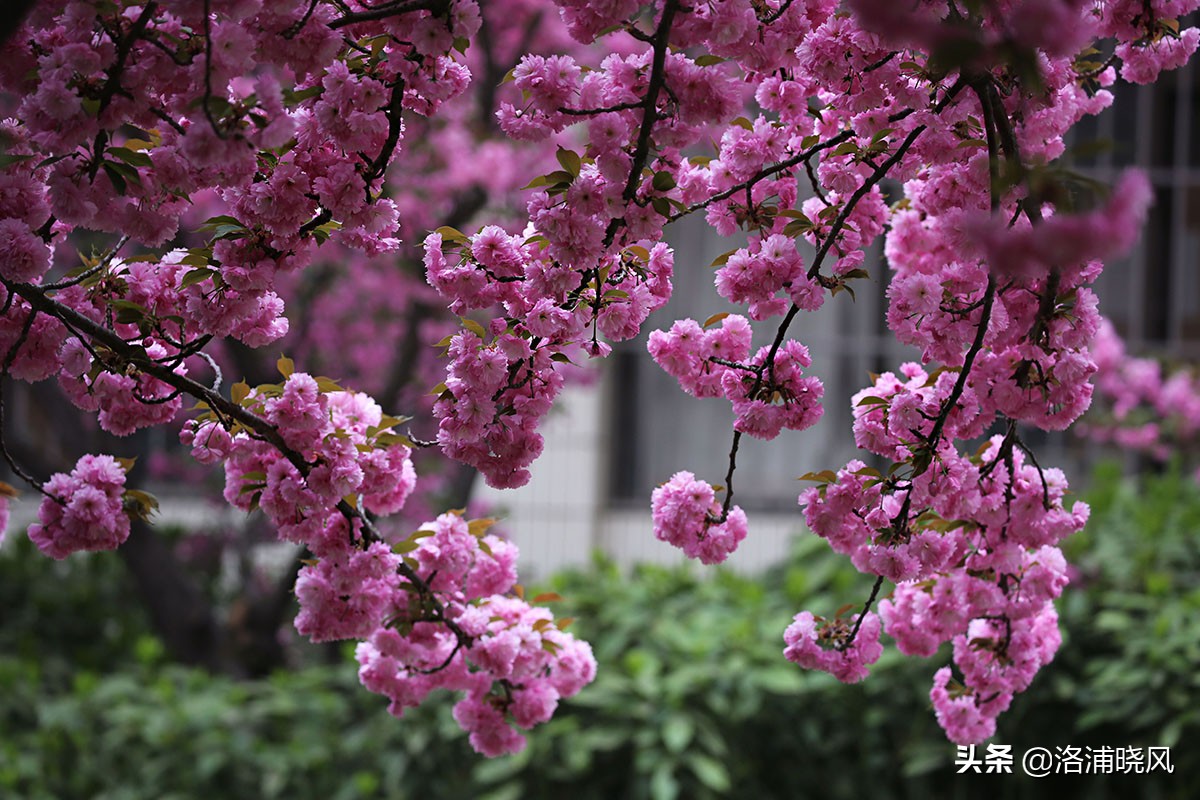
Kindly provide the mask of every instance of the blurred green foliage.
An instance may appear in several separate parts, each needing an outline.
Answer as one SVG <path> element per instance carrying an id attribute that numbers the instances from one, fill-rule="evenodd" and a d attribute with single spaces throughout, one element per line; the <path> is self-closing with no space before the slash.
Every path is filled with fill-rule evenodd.
<path id="1" fill-rule="evenodd" d="M 150 623 L 144 609 L 129 599 L 137 596 L 132 580 L 117 554 L 84 555 L 57 562 L 40 554 L 23 531 L 8 531 L 8 543 L 0 554 L 0 658 L 11 659 L 34 665 L 47 687 L 56 690 L 66 688 L 75 672 L 119 669 L 140 646 L 158 648 L 158 643 L 149 637 Z"/>
<path id="2" fill-rule="evenodd" d="M 140 612 L 129 604 L 120 568 L 111 555 L 72 558 L 63 566 L 10 546 L 0 559 L 0 599 L 4 604 L 0 657 L 0 793 L 2 797 L 117 800 L 149 798 L 541 798 L 637 798 L 976 797 L 1200 798 L 1200 602 L 1200 490 L 1185 477 L 1169 474 L 1129 484 L 1111 469 L 1099 471 L 1090 494 L 1093 520 L 1066 548 L 1080 573 L 1061 602 L 1064 649 L 1002 719 L 996 741 L 1012 745 L 1018 761 L 1013 775 L 955 775 L 955 752 L 934 721 L 926 696 L 933 671 L 947 658 L 921 662 L 888 650 L 865 683 L 844 687 L 826 675 L 804 673 L 782 659 L 782 629 L 799 609 L 828 612 L 865 597 L 870 583 L 810 535 L 799 538 L 793 559 L 765 575 L 747 579 L 724 570 L 639 568 L 630 576 L 606 561 L 553 579 L 558 615 L 578 617 L 572 631 L 593 642 L 601 668 L 596 683 L 562 706 L 553 721 L 531 733 L 529 747 L 519 756 L 487 761 L 473 755 L 450 718 L 448 697 L 395 721 L 356 681 L 352 663 L 280 673 L 265 681 L 239 682 L 167 665 Z M 1171 746 L 1175 773 L 1121 776 L 1070 775 L 1036 781 L 1020 775 L 1019 755 L 1031 746 Z"/>

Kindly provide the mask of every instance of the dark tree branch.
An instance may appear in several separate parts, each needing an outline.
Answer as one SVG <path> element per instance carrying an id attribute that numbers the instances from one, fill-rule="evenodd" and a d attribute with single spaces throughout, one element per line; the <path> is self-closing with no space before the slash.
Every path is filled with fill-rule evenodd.
<path id="1" fill-rule="evenodd" d="M 853 627 L 844 641 L 837 646 L 838 650 L 843 651 L 847 650 L 853 643 L 862 625 L 866 615 L 870 610 L 876 599 L 884 581 L 883 576 L 878 576 L 875 582 L 868 598 L 864 604 L 863 608 L 857 618 Z"/>
<path id="2" fill-rule="evenodd" d="M 329 27 L 335 30 L 346 26 L 364 22 L 386 19 L 391 17 L 422 10 L 431 11 L 434 15 L 444 14 L 449 8 L 449 0 L 412 0 L 408 2 L 395 2 L 359 12 L 352 12 L 330 22 Z"/>

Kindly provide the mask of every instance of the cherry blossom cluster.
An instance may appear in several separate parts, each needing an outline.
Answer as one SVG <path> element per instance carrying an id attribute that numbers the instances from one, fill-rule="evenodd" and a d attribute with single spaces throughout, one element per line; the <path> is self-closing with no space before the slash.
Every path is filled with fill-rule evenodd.
<path id="1" fill-rule="evenodd" d="M 721 327 L 704 329 L 692 319 L 678 320 L 668 332 L 654 331 L 650 334 L 648 348 L 655 361 L 680 382 L 682 389 L 696 397 L 722 396 L 730 401 L 735 415 L 734 429 L 766 441 L 777 437 L 782 429 L 803 430 L 815 424 L 824 411 L 820 403 L 824 390 L 819 378 L 802 376 L 802 370 L 812 364 L 808 350 L 796 340 L 788 340 L 780 348 L 762 347 L 750 358 L 752 332 L 748 320 L 738 315 L 728 315 L 720 319 Z"/>
<path id="2" fill-rule="evenodd" d="M 657 538 L 681 549 L 690 558 L 696 558 L 707 565 L 723 562 L 745 537 L 747 532 L 747 519 L 745 513 L 737 506 L 732 507 L 722 521 L 720 505 L 715 502 L 715 490 L 711 485 L 697 480 L 690 472 L 679 472 L 669 481 L 654 490 L 652 497 L 654 530 Z"/>
<path id="3" fill-rule="evenodd" d="M 284 382 L 234 391 L 242 408 L 269 422 L 284 442 L 284 449 L 263 441 L 250 429 L 227 429 L 218 410 L 209 411 L 186 428 L 182 436 L 199 462 L 225 462 L 227 501 L 242 509 L 261 508 L 286 540 L 304 544 L 315 558 L 299 572 L 295 588 L 300 607 L 295 628 L 315 642 L 358 638 L 362 680 L 367 689 L 387 695 L 397 716 L 439 687 L 468 692 L 454 714 L 479 752 L 493 756 L 518 750 L 525 741 L 505 720 L 527 729 L 550 718 L 560 697 L 572 696 L 593 678 L 595 667 L 588 646 L 554 626 L 551 613 L 508 595 L 516 586 L 516 546 L 485 531 L 490 521 L 470 522 L 448 513 L 407 539 L 389 545 L 339 505 L 349 504 L 375 516 L 400 511 L 415 484 L 410 447 L 391 429 L 403 420 L 386 417 L 369 397 L 297 371 L 283 361 Z"/>
<path id="4" fill-rule="evenodd" d="M 455 513 L 443 514 L 396 548 L 442 604 L 438 619 L 430 619 L 425 599 L 408 581 L 386 587 L 385 619 L 357 648 L 360 676 L 365 687 L 392 700 L 389 710 L 398 717 L 439 688 L 466 693 L 454 708 L 454 718 L 470 735 L 470 744 L 481 754 L 493 756 L 520 751 L 526 741 L 516 728 L 527 729 L 550 719 L 560 699 L 573 696 L 595 677 L 596 664 L 589 645 L 565 631 L 568 620 L 555 621 L 551 611 L 528 604 L 516 582 L 516 546 L 485 531 L 491 520 L 468 521 Z M 454 629 L 438 622 L 452 620 Z M 380 557 L 402 558 L 388 552 Z"/>
<path id="5" fill-rule="evenodd" d="M 177 237 L 182 216 L 197 199 L 225 210 L 208 220 L 204 245 L 125 263 L 108 253 L 54 293 L 54 302 L 97 321 L 139 326 L 148 358 L 182 375 L 184 357 L 209 337 L 234 337 L 253 347 L 271 343 L 289 330 L 274 275 L 306 266 L 315 246 L 330 238 L 369 254 L 396 250 L 396 205 L 380 195 L 384 173 L 402 135 L 401 111 L 429 114 L 465 89 L 469 74 L 452 45 L 479 30 L 478 8 L 470 1 L 448 3 L 445 15 L 419 10 L 379 20 L 354 4 L 285 7 L 248 0 L 240 2 L 36 6 L 23 27 L 5 44 L 0 86 L 23 100 L 2 129 L 6 155 L 0 178 L 0 241 L 12 255 L 0 270 L 5 283 L 38 284 L 50 269 L 54 250 L 75 229 L 121 235 L 120 242 L 156 248 Z M 109 368 L 91 352 L 92 375 L 78 346 L 64 344 L 66 332 L 51 313 L 31 314 L 25 296 L 6 304 L 5 336 L 10 346 L 23 339 L 12 361 L 13 375 L 36 381 L 67 369 L 67 394 L 88 410 L 105 409 L 101 424 L 118 435 L 171 420 L 180 407 L 170 388 Z M 22 336 L 24 316 L 34 317 Z"/>
<path id="6" fill-rule="evenodd" d="M 939 721 L 953 741 L 978 741 L 994 732 L 995 717 L 1007 708 L 1014 694 L 1026 688 L 1036 671 L 1051 659 L 1059 643 L 1053 604 L 1067 582 L 1067 565 L 1057 546 L 1062 539 L 1082 528 L 1088 517 L 1087 505 L 1077 502 L 1068 510 L 1062 503 L 1068 484 L 1060 469 L 1041 469 L 1028 460 L 1014 438 L 996 436 L 975 456 L 962 457 L 946 446 L 936 457 L 936 463 L 910 480 L 888 477 L 856 460 L 837 472 L 814 477 L 822 484 L 801 495 L 808 525 L 837 551 L 848 555 L 859 570 L 895 582 L 896 591 L 879 605 L 884 628 L 906 655 L 933 656 L 942 642 L 953 641 L 955 663 L 964 675 L 951 704 L 936 689 L 932 696 Z M 832 635 L 826 652 L 837 653 L 841 641 Z M 913 366 L 912 384 L 926 377 Z M 879 382 L 895 383 L 894 377 L 886 374 Z M 960 707 L 969 700 L 973 715 Z M 832 667 L 846 669 L 844 661 L 835 661 Z"/>
<path id="7" fill-rule="evenodd" d="M 825 297 L 823 290 L 815 281 L 807 277 L 803 262 L 792 239 L 781 234 L 774 234 L 761 241 L 755 241 L 754 253 L 747 249 L 740 249 L 730 256 L 716 274 L 716 287 L 719 294 L 734 304 L 748 304 L 751 319 L 760 320 L 786 313 L 789 301 L 775 295 L 786 288 L 787 297 L 797 306 L 808 311 L 816 311 L 822 304 Z"/>
<path id="8" fill-rule="evenodd" d="M 650 313 L 667 303 L 674 260 L 665 245 L 633 246 L 596 269 L 595 274 L 582 276 L 549 257 L 545 236 L 513 236 L 492 225 L 469 237 L 447 227 L 429 235 L 424 242 L 428 281 L 458 314 L 499 307 L 503 315 L 491 317 L 486 327 L 475 320 L 464 320 L 467 329 L 444 340 L 449 365 L 433 411 L 439 420 L 438 442 L 446 454 L 478 468 L 491 486 L 516 487 L 529 481 L 528 465 L 541 453 L 543 443 L 537 428 L 563 384 L 562 366 L 579 354 L 604 355 L 612 348 L 594 337 L 599 333 L 616 342 L 635 336 Z M 572 163 L 563 150 L 559 159 Z"/>
<path id="9" fill-rule="evenodd" d="M 45 494 L 38 511 L 39 522 L 30 526 L 28 535 L 41 552 L 55 559 L 62 559 L 74 552 L 112 550 L 125 541 L 130 533 L 130 518 L 126 513 L 124 501 L 125 467 L 109 455 L 84 455 L 69 473 L 56 473 L 42 486 Z"/>
<path id="10" fill-rule="evenodd" d="M 180 437 L 200 463 L 223 463 L 226 475 L 225 500 L 244 511 L 260 508 L 277 528 L 281 538 L 307 546 L 312 552 L 353 545 L 339 503 L 354 497 L 368 513 L 386 515 L 400 511 L 415 485 L 416 477 L 405 438 L 391 430 L 404 420 L 384 416 L 379 406 L 365 394 L 343 390 L 331 381 L 292 371 L 286 359 L 280 365 L 286 376 L 282 383 L 234 390 L 239 407 L 270 423 L 284 447 L 263 439 L 259 432 L 229 420 L 220 410 L 210 409 L 185 427 Z"/>
<path id="11" fill-rule="evenodd" d="M 239 252 L 241 265 L 286 259 L 289 253 L 306 248 L 304 224 L 320 212 L 340 225 L 335 235 L 351 245 L 385 247 L 395 226 L 395 210 L 388 201 L 373 202 L 388 154 L 400 132 L 399 109 L 428 113 L 464 89 L 470 74 L 453 57 L 454 37 L 471 37 L 479 28 L 478 8 L 471 1 L 453 2 L 445 18 L 418 10 L 399 19 L 357 19 L 366 6 L 318 3 L 309 8 L 244 0 L 214 3 L 117 4 L 110 12 L 81 2 L 36 7 L 25 29 L 6 45 L 2 78 L 6 88 L 26 94 L 18 110 L 24 134 L 19 160 L 7 168 L 12 180 L 25 180 L 32 201 L 22 221 L 32 229 L 64 232 L 76 227 L 118 232 L 153 248 L 173 238 L 190 195 L 209 188 L 216 190 L 241 222 L 254 232 L 254 246 Z M 341 28 L 372 41 L 364 54 L 347 50 Z M 363 161 L 359 153 L 381 154 L 383 162 Z"/>
<path id="12" fill-rule="evenodd" d="M 1098 368 L 1095 376 L 1097 405 L 1074 430 L 1093 441 L 1110 442 L 1124 449 L 1143 452 L 1160 462 L 1178 455 L 1186 457 L 1193 451 L 1200 437 L 1200 378 L 1193 367 L 1164 365 L 1157 360 L 1132 356 L 1110 322 L 1104 319 L 1090 348 Z"/>
<path id="13" fill-rule="evenodd" d="M 868 676 L 868 667 L 879 659 L 884 649 L 880 641 L 881 625 L 878 615 L 872 612 L 848 618 L 829 620 L 815 617 L 811 612 L 805 611 L 796 615 L 793 621 L 784 632 L 785 647 L 784 654 L 787 659 L 807 669 L 816 669 L 830 673 L 844 683 L 856 683 Z"/>

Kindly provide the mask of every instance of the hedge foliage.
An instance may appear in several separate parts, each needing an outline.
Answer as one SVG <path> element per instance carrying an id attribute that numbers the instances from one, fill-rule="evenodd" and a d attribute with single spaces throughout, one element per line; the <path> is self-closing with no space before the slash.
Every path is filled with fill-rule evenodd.
<path id="1" fill-rule="evenodd" d="M 565 597 L 555 612 L 577 618 L 574 631 L 592 641 L 602 667 L 596 683 L 535 732 L 523 754 L 489 762 L 473 756 L 449 715 L 450 697 L 397 722 L 357 684 L 352 663 L 280 673 L 268 680 L 240 682 L 166 664 L 138 609 L 127 604 L 120 564 L 110 555 L 73 558 L 65 566 L 38 559 L 24 546 L 8 547 L 0 563 L 0 797 L 117 800 L 185 798 L 419 798 L 566 799 L 648 798 L 973 797 L 1200 797 L 1200 646 L 1200 490 L 1173 473 L 1128 485 L 1109 469 L 1095 480 L 1092 523 L 1068 548 L 1080 574 L 1059 606 L 1066 640 L 1060 654 L 1003 718 L 995 741 L 1010 744 L 1018 757 L 1014 775 L 955 775 L 955 751 L 933 721 L 927 698 L 930 675 L 946 658 L 924 663 L 889 650 L 866 683 L 844 687 L 827 676 L 802 673 L 782 659 L 781 631 L 797 610 L 830 611 L 865 597 L 870 584 L 809 535 L 799 538 L 791 561 L 761 577 L 747 578 L 722 570 L 639 568 L 630 575 L 601 560 L 588 570 L 558 575 L 549 587 Z M 1031 746 L 1172 746 L 1174 774 L 1062 777 L 1035 781 L 1020 774 L 1019 755 Z"/>

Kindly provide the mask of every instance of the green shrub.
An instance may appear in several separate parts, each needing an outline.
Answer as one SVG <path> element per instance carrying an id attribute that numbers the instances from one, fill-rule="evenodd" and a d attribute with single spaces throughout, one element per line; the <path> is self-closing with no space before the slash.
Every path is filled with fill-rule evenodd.
<path id="1" fill-rule="evenodd" d="M 10 541 L 0 553 L 0 655 L 36 664 L 42 678 L 68 685 L 71 673 L 81 669 L 108 670 L 125 663 L 140 647 L 156 649 L 146 611 L 135 602 L 136 590 L 117 554 L 81 555 L 59 562 L 41 555 L 25 535 L 9 531 Z"/>

